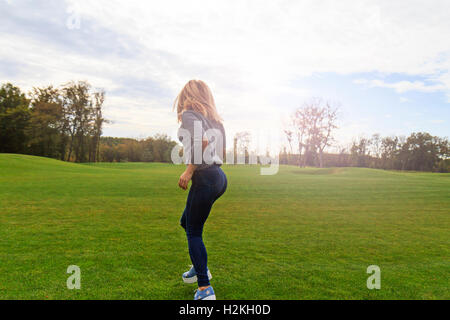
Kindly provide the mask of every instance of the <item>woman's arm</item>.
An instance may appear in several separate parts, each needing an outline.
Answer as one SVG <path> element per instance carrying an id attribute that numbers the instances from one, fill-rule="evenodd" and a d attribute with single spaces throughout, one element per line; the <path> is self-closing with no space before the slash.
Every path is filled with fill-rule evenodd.
<path id="1" fill-rule="evenodd" d="M 186 190 L 188 187 L 189 182 L 191 179 L 193 174 L 197 167 L 197 166 L 193 164 L 189 164 L 186 169 L 180 177 L 178 185 L 180 185 L 178 186 L 184 190 Z"/>
<path id="2" fill-rule="evenodd" d="M 194 172 L 196 171 L 197 166 L 193 164 L 189 164 L 186 169 L 180 177 L 179 181 L 178 185 L 179 183 L 180 188 L 186 190 Z M 204 139 L 203 138 L 202 145 L 202 151 L 206 150 L 205 149 L 208 145 L 208 140 Z"/>

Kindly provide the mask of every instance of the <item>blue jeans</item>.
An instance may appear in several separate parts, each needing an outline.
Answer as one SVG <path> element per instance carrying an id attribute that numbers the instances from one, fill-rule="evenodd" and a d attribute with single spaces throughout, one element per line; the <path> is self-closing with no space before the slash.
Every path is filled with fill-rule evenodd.
<path id="1" fill-rule="evenodd" d="M 207 273 L 207 253 L 202 239 L 203 227 L 210 213 L 213 204 L 225 191 L 227 187 L 227 180 L 226 176 L 220 167 L 216 165 L 194 172 L 192 179 L 192 183 L 187 200 L 186 206 L 180 221 L 181 226 L 185 229 L 187 237 L 190 257 L 193 265 L 197 274 L 198 287 L 201 287 L 210 285 Z"/>

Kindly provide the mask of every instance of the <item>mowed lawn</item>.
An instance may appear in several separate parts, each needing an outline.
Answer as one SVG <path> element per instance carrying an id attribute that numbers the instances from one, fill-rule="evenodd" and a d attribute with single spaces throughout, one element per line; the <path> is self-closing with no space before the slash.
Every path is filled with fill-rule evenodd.
<path id="1" fill-rule="evenodd" d="M 229 182 L 228 191 L 215 205 L 206 225 L 204 236 L 209 255 L 209 267 L 213 275 L 212 283 L 219 299 L 449 299 L 450 181 L 450 174 L 396 172 L 357 168 L 303 169 L 283 165 L 276 176 L 260 176 L 258 166 L 224 166 Z M 178 222 L 188 193 L 177 187 L 178 178 L 183 170 L 182 166 L 152 163 L 128 163 L 83 165 L 30 156 L 0 154 L 0 299 L 192 299 L 195 286 L 182 283 L 181 274 L 188 269 L 190 262 L 184 233 Z M 81 269 L 81 290 L 68 290 L 66 285 L 68 265 L 78 265 Z M 368 265 L 378 265 L 381 269 L 381 290 L 369 290 L 366 286 Z"/>

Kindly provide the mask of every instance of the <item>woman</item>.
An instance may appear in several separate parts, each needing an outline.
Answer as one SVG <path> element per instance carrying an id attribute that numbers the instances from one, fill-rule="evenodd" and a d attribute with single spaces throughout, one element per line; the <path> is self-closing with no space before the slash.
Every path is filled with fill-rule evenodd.
<path id="1" fill-rule="evenodd" d="M 216 300 L 214 291 L 209 281 L 212 277 L 207 267 L 207 254 L 202 237 L 203 227 L 209 215 L 213 204 L 225 191 L 227 187 L 227 178 L 220 167 L 223 163 L 223 158 L 226 148 L 225 133 L 221 118 L 218 114 L 211 91 L 204 81 L 196 80 L 191 80 L 184 87 L 175 101 L 179 121 L 181 125 L 179 132 L 179 137 L 184 146 L 184 155 L 188 166 L 179 179 L 179 187 L 186 190 L 191 179 L 192 183 L 188 196 L 186 206 L 180 221 L 181 226 L 185 229 L 187 237 L 190 257 L 193 265 L 191 269 L 182 275 L 183 281 L 187 283 L 198 282 L 198 289 L 195 294 L 194 300 Z"/>

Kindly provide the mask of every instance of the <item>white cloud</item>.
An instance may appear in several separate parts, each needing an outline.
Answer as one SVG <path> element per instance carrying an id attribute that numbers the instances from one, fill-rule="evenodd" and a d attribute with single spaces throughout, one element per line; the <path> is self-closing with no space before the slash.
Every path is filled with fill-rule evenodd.
<path id="1" fill-rule="evenodd" d="M 412 91 L 426 92 L 431 93 L 429 92 L 445 91 L 449 89 L 446 85 L 442 83 L 434 84 L 426 84 L 422 81 L 402 81 L 390 83 L 385 82 L 382 80 L 377 79 L 373 80 L 358 79 L 354 81 L 357 84 L 364 84 L 370 87 L 377 87 L 394 89 L 396 92 L 401 93 Z M 402 102 L 408 101 L 401 98 Z"/>
<path id="2" fill-rule="evenodd" d="M 234 73 L 234 77 L 228 82 L 243 83 L 259 87 L 263 79 L 284 84 L 291 76 L 308 75 L 313 72 L 326 71 L 346 73 L 368 71 L 418 73 L 436 72 L 444 62 L 449 67 L 449 61 L 436 60 L 442 52 L 449 52 L 450 21 L 448 15 L 450 4 L 446 1 L 381 1 L 376 2 L 370 1 L 274 1 L 261 3 L 261 1 L 213 1 L 209 0 L 192 2 L 168 1 L 161 3 L 134 1 L 97 1 L 77 0 L 68 2 L 76 3 L 82 17 L 94 19 L 103 26 L 134 38 L 149 49 L 159 49 L 182 58 L 185 64 L 204 66 Z"/>
<path id="3" fill-rule="evenodd" d="M 438 70 L 449 71 L 450 59 L 436 59 L 444 52 L 449 52 L 450 22 L 446 13 L 450 11 L 450 4 L 445 1 L 395 1 L 321 1 L 274 1 L 261 3 L 261 1 L 234 1 L 220 2 L 211 0 L 191 2 L 168 1 L 161 3 L 134 1 L 77 1 L 81 16 L 95 20 L 103 26 L 134 39 L 148 50 L 160 50 L 178 58 L 181 63 L 169 66 L 163 62 L 152 74 L 175 92 L 191 77 L 203 78 L 211 83 L 215 91 L 226 118 L 235 114 L 244 113 L 236 119 L 236 126 L 248 125 L 248 119 L 258 122 L 259 117 L 250 117 L 254 112 L 263 111 L 269 119 L 276 119 L 279 109 L 271 100 L 280 95 L 285 88 L 296 91 L 289 83 L 297 77 L 319 72 L 351 73 L 376 71 L 386 73 L 397 72 L 411 74 L 432 74 Z M 399 92 L 414 90 L 426 91 L 449 90 L 450 85 L 442 82 L 430 86 L 423 83 L 403 81 L 395 84 L 373 83 L 380 86 L 391 87 Z"/>

